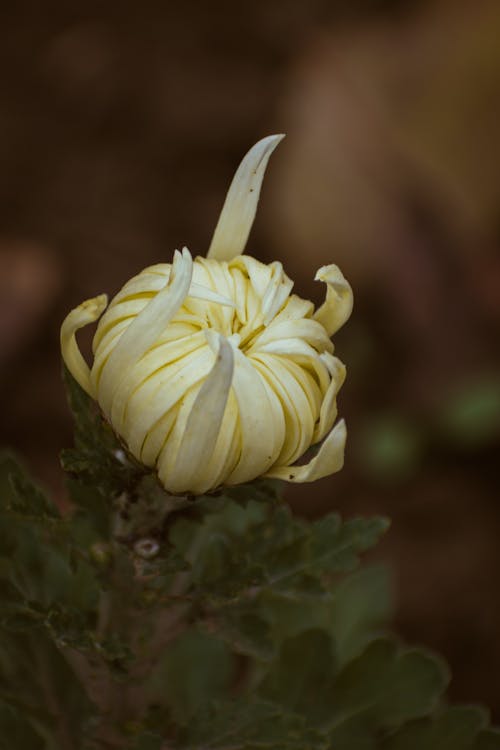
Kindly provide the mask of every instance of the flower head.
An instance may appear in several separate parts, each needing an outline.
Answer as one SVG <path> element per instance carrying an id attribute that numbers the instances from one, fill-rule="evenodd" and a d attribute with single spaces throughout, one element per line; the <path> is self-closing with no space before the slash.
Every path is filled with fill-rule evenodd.
<path id="1" fill-rule="evenodd" d="M 346 432 L 343 420 L 334 425 L 337 416 L 336 395 L 345 377 L 345 367 L 333 354 L 332 336 L 349 316 L 353 305 L 350 287 L 335 264 L 320 268 L 315 278 L 327 283 L 326 300 L 316 312 L 312 303 L 291 293 L 293 284 L 278 261 L 267 265 L 243 253 L 254 218 L 268 157 L 283 136 L 271 136 L 258 142 L 247 154 L 233 178 L 207 257 L 192 258 L 188 250 L 176 251 L 172 262 L 149 267 L 127 282 L 108 306 L 105 294 L 82 303 L 67 316 L 61 328 L 61 349 L 66 366 L 83 388 L 98 402 L 105 416 L 134 457 L 156 471 L 168 492 L 201 494 L 223 485 L 239 484 L 263 476 L 298 482 L 313 481 L 342 468 Z M 80 328 L 99 319 L 93 343 L 94 361 L 90 369 L 78 349 L 74 333 Z M 294 465 L 311 445 L 321 444 L 316 455 L 306 465 Z"/>

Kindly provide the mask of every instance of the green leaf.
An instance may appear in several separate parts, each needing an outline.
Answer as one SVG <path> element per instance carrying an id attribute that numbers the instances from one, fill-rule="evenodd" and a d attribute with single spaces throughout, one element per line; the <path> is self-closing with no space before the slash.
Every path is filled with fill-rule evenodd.
<path id="1" fill-rule="evenodd" d="M 283 644 L 276 662 L 263 682 L 259 691 L 263 698 L 284 706 L 291 711 L 307 717 L 309 725 L 316 725 L 324 721 L 329 714 L 331 697 L 334 690 L 336 671 L 336 662 L 332 640 L 323 630 L 310 630 L 287 640 Z"/>
<path id="2" fill-rule="evenodd" d="M 7 606 L 6 604 L 2 606 L 0 617 L 0 626 L 10 631 L 21 632 L 37 627 L 43 626 L 45 621 L 44 613 L 27 602 L 20 604 Z"/>
<path id="3" fill-rule="evenodd" d="M 328 745 L 324 737 L 306 724 L 299 716 L 288 713 L 278 706 L 251 697 L 246 696 L 238 700 L 230 701 L 214 701 L 211 706 L 197 715 L 189 726 L 180 731 L 173 747 L 185 750 L 328 750 Z"/>
<path id="4" fill-rule="evenodd" d="M 42 744 L 43 750 L 57 750 L 67 744 L 62 742 L 62 737 L 72 737 L 75 748 L 89 714 L 89 703 L 80 684 L 74 674 L 48 637 L 44 628 L 38 630 L 12 633 L 2 632 L 0 640 L 0 701 L 9 706 L 20 719 L 23 727 L 32 726 L 34 730 L 46 739 L 48 744 Z M 37 741 L 30 736 L 23 748 L 38 747 Z M 0 739 L 5 733 L 5 726 L 0 718 Z M 13 742 L 7 747 L 16 749 L 20 746 Z"/>
<path id="5" fill-rule="evenodd" d="M 249 607 L 234 607 L 218 611 L 216 620 L 208 622 L 207 627 L 230 645 L 236 653 L 247 655 L 259 660 L 268 660 L 274 655 L 274 643 L 271 636 L 270 625 Z"/>
<path id="6" fill-rule="evenodd" d="M 449 680 L 448 669 L 441 659 L 423 650 L 400 648 L 396 642 L 388 640 L 379 640 L 370 644 L 362 654 L 343 669 L 336 681 L 329 725 L 332 730 L 355 717 L 369 721 L 372 726 L 386 729 L 399 726 L 404 722 L 425 715 L 434 710 Z"/>
<path id="7" fill-rule="evenodd" d="M 74 419 L 75 448 L 63 450 L 61 454 L 61 462 L 63 469 L 84 485 L 89 486 L 106 500 L 110 500 L 125 490 L 129 490 L 146 472 L 128 453 L 114 433 L 111 427 L 103 418 L 96 403 L 85 393 L 64 366 L 63 373 L 69 403 Z"/>
<path id="8" fill-rule="evenodd" d="M 477 750 L 481 745 L 480 736 L 485 737 L 481 730 L 485 729 L 488 722 L 488 715 L 483 709 L 476 707 L 467 707 L 451 707 L 441 712 L 433 719 L 424 719 L 411 722 L 403 727 L 383 743 L 383 750 L 420 750 L 424 748 L 428 750 Z M 500 736 L 497 734 L 497 745 L 492 745 L 493 748 L 500 747 Z"/>
<path id="9" fill-rule="evenodd" d="M 348 720 L 334 730 L 331 736 L 328 745 L 328 750 L 380 750 L 379 733 L 363 718 L 356 716 L 352 720 Z"/>
<path id="10" fill-rule="evenodd" d="M 356 518 L 341 524 L 339 517 L 335 514 L 330 514 L 312 524 L 311 534 L 310 565 L 322 572 L 335 572 L 353 569 L 357 565 L 359 554 L 374 546 L 390 525 L 388 520 L 383 518 L 374 518 L 370 519 Z"/>
<path id="11" fill-rule="evenodd" d="M 204 596 L 214 605 L 249 597 L 255 598 L 256 593 L 271 589 L 292 595 L 308 591 L 321 594 L 324 576 L 352 569 L 358 562 L 359 554 L 375 544 L 389 524 L 385 519 L 354 519 L 342 524 L 339 515 L 332 514 L 312 524 L 295 518 L 286 506 L 249 503 L 244 511 L 233 504 L 225 507 L 223 514 L 215 512 L 205 517 L 198 525 L 197 558 L 193 568 L 194 589 L 198 596 Z M 228 508 L 240 521 L 240 525 L 227 526 Z M 176 544 L 176 529 L 173 529 L 172 543 Z"/>
<path id="12" fill-rule="evenodd" d="M 171 715 L 181 724 L 187 724 L 210 700 L 223 697 L 231 682 L 234 663 L 233 658 L 225 644 L 219 639 L 195 630 L 189 630 L 175 640 L 167 650 L 153 676 L 150 689 L 155 700 L 159 701 L 166 700 Z"/>
<path id="13" fill-rule="evenodd" d="M 162 750 L 163 745 L 163 741 L 162 737 L 152 732 L 147 731 L 143 732 L 137 737 L 133 746 L 133 750 Z"/>
<path id="14" fill-rule="evenodd" d="M 340 666 L 344 665 L 360 654 L 369 642 L 383 635 L 393 614 L 393 597 L 391 576 L 386 566 L 379 565 L 364 567 L 339 581 L 332 590 L 332 596 L 325 605 L 325 614 L 324 625 L 335 639 L 336 649 Z"/>
<path id="15" fill-rule="evenodd" d="M 473 746 L 473 750 L 500 750 L 500 730 L 494 729 L 489 729 L 480 732 Z"/>
<path id="16" fill-rule="evenodd" d="M 46 746 L 42 737 L 36 730 L 27 717 L 25 709 L 21 711 L 6 703 L 0 699 L 0 725 L 1 729 L 0 738 L 0 750 L 39 750 L 43 750 Z"/>
<path id="17" fill-rule="evenodd" d="M 10 454 L 3 454 L 0 458 L 0 472 L 9 478 L 12 491 L 4 496 L 1 501 L 3 513 L 31 521 L 49 523 L 60 519 L 60 514 L 57 508 L 45 495 L 40 488 L 31 481 L 22 467 Z"/>

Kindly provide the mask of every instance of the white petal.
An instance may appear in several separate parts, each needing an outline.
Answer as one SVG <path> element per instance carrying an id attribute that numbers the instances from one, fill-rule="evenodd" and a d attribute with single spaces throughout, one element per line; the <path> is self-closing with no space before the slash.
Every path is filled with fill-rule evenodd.
<path id="1" fill-rule="evenodd" d="M 293 287 L 293 283 L 286 275 L 283 270 L 282 264 L 278 262 L 273 262 L 270 265 L 274 272 L 271 280 L 262 298 L 262 313 L 266 326 L 277 314 L 281 310 L 290 294 Z"/>
<path id="2" fill-rule="evenodd" d="M 76 331 L 98 319 L 107 305 L 107 295 L 100 296 L 87 300 L 69 313 L 63 322 L 60 333 L 60 340 L 63 359 L 69 371 L 85 391 L 90 395 L 94 395 L 90 379 L 90 370 L 81 353 L 75 338 Z"/>
<path id="3" fill-rule="evenodd" d="M 131 389 L 123 419 L 118 422 L 118 415 L 114 413 L 112 421 L 135 455 L 141 450 L 147 450 L 143 444 L 146 439 L 150 442 L 154 432 L 153 444 L 158 445 L 159 452 L 167 437 L 159 423 L 172 408 L 178 409 L 186 393 L 201 383 L 208 375 L 213 364 L 213 354 L 206 345 L 195 346 L 189 351 L 187 345 L 185 355 L 172 362 L 167 361 L 157 367 L 150 368 L 151 375 L 143 379 L 140 369 L 144 363 L 144 371 L 157 350 L 147 354 L 149 362 L 143 361 L 133 368 L 129 377 Z M 151 451 L 151 445 L 148 446 L 148 456 Z M 197 338 L 193 336 L 193 345 Z"/>
<path id="4" fill-rule="evenodd" d="M 333 264 L 320 268 L 316 274 L 315 279 L 327 283 L 327 290 L 326 299 L 324 303 L 316 312 L 313 317 L 324 326 L 330 337 L 346 322 L 352 312 L 353 302 L 353 297 L 351 287 L 337 266 Z"/>
<path id="5" fill-rule="evenodd" d="M 235 308 L 235 303 L 226 296 L 220 294 L 204 286 L 194 283 L 192 283 L 187 297 L 193 297 L 193 298 L 215 303 L 232 308 Z"/>
<path id="6" fill-rule="evenodd" d="M 218 351 L 215 362 L 209 374 L 198 392 L 188 417 L 173 467 L 163 478 L 171 491 L 178 492 L 195 487 L 199 493 L 211 489 L 210 482 L 204 482 L 204 470 L 209 461 L 214 450 L 223 419 L 234 370 L 233 346 L 222 336 L 217 336 L 219 343 Z"/>
<path id="7" fill-rule="evenodd" d="M 313 347 L 320 352 L 333 350 L 333 346 L 324 328 L 318 321 L 309 319 L 291 320 L 287 320 L 279 321 L 276 319 L 259 334 L 254 338 L 250 352 L 258 351 L 265 345 L 272 342 L 278 342 L 284 339 L 293 338 L 301 339 Z"/>
<path id="8" fill-rule="evenodd" d="M 331 429 L 337 417 L 337 412 L 336 397 L 346 377 L 346 369 L 342 362 L 336 358 L 332 357 L 335 363 L 336 372 L 332 372 L 332 379 L 322 402 L 320 412 L 320 417 L 313 436 L 313 444 L 320 442 Z"/>
<path id="9" fill-rule="evenodd" d="M 233 391 L 237 401 L 239 413 L 239 431 L 241 443 L 241 454 L 238 462 L 231 474 L 224 480 L 228 485 L 244 483 L 264 473 L 278 458 L 285 435 L 285 423 L 277 395 L 261 376 L 252 363 L 240 350 L 235 350 L 235 368 L 233 382 Z"/>
<path id="10" fill-rule="evenodd" d="M 282 359 L 272 355 L 259 353 L 253 356 L 251 361 L 269 387 L 271 392 L 279 399 L 285 427 L 280 448 L 280 453 L 276 460 L 282 463 L 292 463 L 303 454 L 311 444 L 314 428 L 314 414 L 307 396 L 299 381 L 289 370 Z"/>
<path id="11" fill-rule="evenodd" d="M 168 285 L 153 298 L 133 321 L 120 338 L 104 366 L 98 388 L 99 402 L 104 412 L 109 416 L 118 387 L 130 369 L 154 344 L 181 306 L 189 290 L 192 276 L 192 257 L 185 247 L 181 254 L 176 251 Z M 122 394 L 125 400 L 127 394 Z"/>
<path id="12" fill-rule="evenodd" d="M 316 456 L 307 464 L 300 466 L 286 466 L 276 467 L 267 472 L 264 476 L 280 479 L 294 483 L 302 483 L 316 481 L 340 470 L 344 462 L 344 453 L 346 437 L 346 428 L 345 423 L 342 419 L 329 434 L 322 444 Z"/>
<path id="13" fill-rule="evenodd" d="M 280 134 L 266 137 L 253 146 L 244 158 L 237 170 L 230 187 L 211 242 L 207 257 L 219 260 L 228 260 L 243 253 L 255 216 L 263 178 L 270 155 L 285 135 Z"/>

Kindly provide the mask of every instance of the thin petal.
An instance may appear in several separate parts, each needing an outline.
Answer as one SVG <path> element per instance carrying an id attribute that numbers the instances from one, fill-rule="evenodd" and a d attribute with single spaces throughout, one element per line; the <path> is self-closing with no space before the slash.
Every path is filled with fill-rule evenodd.
<path id="1" fill-rule="evenodd" d="M 322 324 L 331 337 L 347 320 L 352 312 L 353 302 L 352 289 L 340 270 L 336 265 L 332 264 L 321 268 L 316 272 L 315 280 L 324 281 L 327 285 L 327 290 L 326 299 L 323 305 L 318 309 L 314 315 L 314 319 Z"/>
<path id="2" fill-rule="evenodd" d="M 237 170 L 230 187 L 211 242 L 207 257 L 219 260 L 229 260 L 243 253 L 255 216 L 263 178 L 270 155 L 285 135 L 280 134 L 266 137 L 253 146 L 244 158 Z"/>
<path id="3" fill-rule="evenodd" d="M 243 483 L 251 480 L 265 472 L 278 458 L 285 435 L 285 423 L 277 395 L 267 384 L 251 362 L 240 350 L 235 350 L 235 368 L 233 382 L 233 391 L 237 401 L 239 413 L 239 429 L 241 445 L 241 453 L 238 463 L 224 482 L 230 485 Z"/>
<path id="4" fill-rule="evenodd" d="M 319 352 L 333 350 L 333 346 L 323 326 L 318 321 L 309 319 L 301 319 L 299 320 L 285 320 L 278 322 L 274 321 L 255 337 L 248 352 L 258 351 L 265 345 L 272 342 L 278 342 L 284 339 L 293 338 L 303 340 Z"/>
<path id="5" fill-rule="evenodd" d="M 63 359 L 68 369 L 80 385 L 89 395 L 93 396 L 93 389 L 90 380 L 90 370 L 81 353 L 75 338 L 76 331 L 85 326 L 96 321 L 101 315 L 107 304 L 107 295 L 100 296 L 87 300 L 70 312 L 63 322 L 60 333 L 60 340 Z"/>
<path id="6" fill-rule="evenodd" d="M 337 416 L 337 410 L 336 397 L 346 377 L 346 369 L 342 362 L 336 358 L 332 357 L 335 369 L 331 374 L 332 379 L 322 402 L 320 412 L 320 417 L 313 436 L 313 444 L 320 442 L 331 429 Z"/>
<path id="7" fill-rule="evenodd" d="M 183 356 L 174 362 L 165 362 L 155 369 L 151 368 L 152 375 L 141 381 L 141 371 L 138 372 L 139 380 L 135 376 L 136 367 L 142 367 L 143 361 L 133 368 L 130 378 L 130 389 L 123 418 L 115 424 L 116 413 L 113 417 L 113 423 L 129 445 L 131 452 L 137 455 L 147 437 L 149 443 L 154 436 L 153 442 L 160 450 L 165 440 L 166 436 L 159 424 L 165 415 L 174 407 L 178 409 L 185 395 L 207 377 L 213 364 L 213 355 L 208 346 L 203 345 L 194 347 Z M 156 350 L 146 356 L 151 361 Z"/>
<path id="8" fill-rule="evenodd" d="M 213 303 L 216 303 L 224 307 L 235 308 L 235 303 L 226 296 L 220 294 L 204 286 L 194 283 L 192 283 L 187 296 L 197 299 Z"/>
<path id="9" fill-rule="evenodd" d="M 104 366 L 98 388 L 99 402 L 104 412 L 109 415 L 119 385 L 130 369 L 154 344 L 181 306 L 189 290 L 192 276 L 192 257 L 185 247 L 181 254 L 176 251 L 168 285 L 161 290 L 146 306 L 123 333 Z"/>
<path id="10" fill-rule="evenodd" d="M 271 321 L 282 308 L 288 298 L 293 287 L 293 283 L 286 275 L 283 270 L 282 264 L 278 262 L 273 262 L 270 265 L 274 272 L 271 280 L 262 298 L 262 313 L 266 326 Z"/>
<path id="11" fill-rule="evenodd" d="M 345 423 L 342 419 L 329 434 L 322 444 L 316 456 L 307 464 L 300 466 L 286 466 L 276 467 L 265 473 L 266 477 L 279 479 L 295 483 L 312 482 L 330 475 L 340 470 L 344 462 L 344 453 L 346 437 L 346 428 Z"/>
<path id="12" fill-rule="evenodd" d="M 284 430 L 281 441 L 280 452 L 275 461 L 286 464 L 292 463 L 303 454 L 311 444 L 314 428 L 314 415 L 310 407 L 309 401 L 301 385 L 285 366 L 281 358 L 266 354 L 257 354 L 252 357 L 252 363 L 269 387 L 271 393 L 275 394 L 279 401 L 284 422 Z"/>
<path id="13" fill-rule="evenodd" d="M 216 336 L 219 341 L 218 351 L 213 367 L 196 396 L 187 421 L 172 470 L 163 478 L 172 492 L 180 492 L 197 484 L 197 492 L 202 492 L 211 488 L 203 485 L 204 470 L 214 450 L 223 419 L 234 370 L 234 358 L 232 345 L 222 336 Z"/>

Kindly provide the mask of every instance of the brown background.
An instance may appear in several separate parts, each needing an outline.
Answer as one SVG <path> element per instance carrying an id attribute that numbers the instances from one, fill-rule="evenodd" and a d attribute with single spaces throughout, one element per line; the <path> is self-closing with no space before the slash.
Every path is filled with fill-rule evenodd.
<path id="1" fill-rule="evenodd" d="M 498 327 L 500 316 L 500 44 L 500 7 L 496 0 L 405 2 L 302 0 L 243 3 L 87 3 L 81 8 L 61 1 L 53 3 L 3 3 L 0 12 L 0 376 L 1 442 L 22 453 L 32 471 L 63 500 L 57 451 L 71 442 L 71 427 L 59 377 L 58 327 L 68 308 L 102 291 L 115 292 L 129 276 L 151 262 L 170 259 L 173 250 L 185 244 L 195 253 L 205 253 L 232 173 L 248 147 L 267 133 L 286 132 L 288 136 L 273 155 L 249 252 L 263 260 L 280 259 L 302 293 L 319 300 L 322 291 L 311 282 L 317 267 L 332 261 L 340 265 L 356 291 L 354 317 L 337 338 L 337 350 L 350 371 L 339 401 L 350 430 L 347 464 L 341 475 L 288 493 L 298 512 L 314 515 L 335 507 L 345 514 L 384 513 L 394 521 L 379 553 L 395 569 L 398 631 L 443 652 L 454 668 L 453 698 L 488 703 L 500 720 L 499 482 L 500 398 Z"/>

